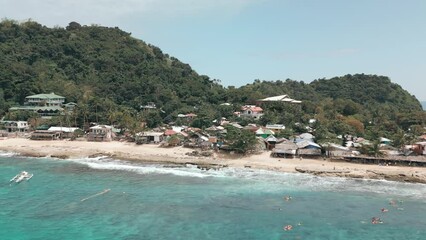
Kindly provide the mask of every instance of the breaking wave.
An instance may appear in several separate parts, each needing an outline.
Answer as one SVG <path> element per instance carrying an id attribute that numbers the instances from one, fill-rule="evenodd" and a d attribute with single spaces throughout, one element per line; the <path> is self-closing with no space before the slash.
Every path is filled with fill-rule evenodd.
<path id="1" fill-rule="evenodd" d="M 426 200 L 426 184 L 406 183 L 382 180 L 354 179 L 338 177 L 320 177 L 307 174 L 295 173 L 286 173 L 263 170 L 232 168 L 225 168 L 217 170 L 204 170 L 200 169 L 195 165 L 173 165 L 147 164 L 128 162 L 120 160 L 111 159 L 107 157 L 100 157 L 96 158 L 89 158 L 69 160 L 77 163 L 84 164 L 93 169 L 120 171 L 127 171 L 146 175 L 150 174 L 171 175 L 186 177 L 203 178 L 227 178 L 251 182 L 243 186 L 244 190 L 257 190 L 261 189 L 267 192 L 280 192 L 284 189 L 291 190 L 320 191 L 343 192 L 352 192 L 382 194 Z"/>

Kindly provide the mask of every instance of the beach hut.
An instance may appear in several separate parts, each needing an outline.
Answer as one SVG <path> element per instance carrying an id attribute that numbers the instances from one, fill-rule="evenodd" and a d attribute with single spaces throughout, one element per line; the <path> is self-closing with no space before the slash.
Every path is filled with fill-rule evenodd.
<path id="1" fill-rule="evenodd" d="M 268 137 L 264 139 L 266 146 L 267 149 L 270 150 L 274 149 L 277 142 L 277 138 L 275 136 L 272 135 L 268 136 Z"/>
<path id="2" fill-rule="evenodd" d="M 314 157 L 321 156 L 321 146 L 313 142 L 306 140 L 302 140 L 304 141 L 297 142 L 296 144 L 298 148 L 297 152 L 299 156 L 303 156 Z"/>
<path id="3" fill-rule="evenodd" d="M 294 157 L 292 156 L 296 155 L 297 151 L 298 148 L 296 144 L 290 141 L 286 141 L 288 142 L 283 142 L 275 145 L 275 147 L 272 151 L 272 154 L 270 154 L 274 157 L 284 157 L 289 156 Z"/>
<path id="4" fill-rule="evenodd" d="M 333 143 L 326 143 L 322 144 L 322 146 L 323 149 L 324 147 L 326 156 L 331 157 L 336 157 L 349 156 L 353 153 L 352 152 L 350 149 L 350 148 Z"/>

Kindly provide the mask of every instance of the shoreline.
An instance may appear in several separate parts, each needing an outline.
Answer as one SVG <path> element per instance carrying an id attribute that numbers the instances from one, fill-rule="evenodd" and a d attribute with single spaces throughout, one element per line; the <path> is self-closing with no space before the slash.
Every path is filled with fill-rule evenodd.
<path id="1" fill-rule="evenodd" d="M 266 151 L 262 153 L 243 157 L 229 154 L 214 153 L 211 157 L 193 156 L 188 156 L 196 149 L 192 149 L 180 147 L 168 148 L 159 147 L 159 145 L 137 145 L 134 143 L 113 141 L 111 142 L 95 142 L 62 140 L 50 141 L 37 141 L 21 138 L 0 139 L 0 150 L 8 152 L 14 152 L 23 156 L 34 157 L 73 158 L 83 158 L 104 155 L 118 160 L 133 161 L 137 161 L 147 163 L 170 164 L 182 165 L 185 164 L 193 164 L 203 169 L 218 168 L 226 167 L 259 169 L 279 172 L 300 173 L 329 177 L 339 177 L 363 179 L 381 179 L 393 181 L 419 183 L 426 183 L 426 168 L 422 167 L 394 166 L 383 166 L 351 163 L 343 161 L 337 161 L 318 159 L 280 158 L 276 158 L 270 157 L 270 152 Z"/>

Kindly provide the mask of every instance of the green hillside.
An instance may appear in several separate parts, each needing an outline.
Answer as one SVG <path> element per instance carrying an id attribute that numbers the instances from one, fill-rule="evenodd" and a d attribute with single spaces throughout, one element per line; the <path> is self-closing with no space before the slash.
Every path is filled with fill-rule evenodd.
<path id="1" fill-rule="evenodd" d="M 12 21 L 7 20 L 0 23 L 0 54 L 5 57 L 0 58 L 0 99 L 7 101 L 1 107 L 3 111 L 9 106 L 18 103 L 23 104 L 25 96 L 45 92 L 53 92 L 66 97 L 68 101 L 76 102 L 81 106 L 90 103 L 87 107 L 93 106 L 95 101 L 101 105 L 106 102 L 115 105 L 119 105 L 137 109 L 148 102 L 154 102 L 167 113 L 182 111 L 187 112 L 194 106 L 202 104 L 218 104 L 224 92 L 224 88 L 206 76 L 200 76 L 187 64 L 182 63 L 177 59 L 162 53 L 160 49 L 135 38 L 117 28 L 111 28 L 95 26 L 81 26 L 77 23 L 70 23 L 66 29 L 60 28 L 48 28 L 34 22 L 29 22 L 18 24 Z"/>
<path id="2" fill-rule="evenodd" d="M 418 129 L 425 124 L 426 117 L 418 100 L 388 78 L 383 76 L 358 74 L 319 80 L 308 83 L 291 80 L 264 81 L 256 80 L 252 83 L 241 87 L 223 87 L 218 81 L 196 73 L 190 66 L 162 52 L 161 49 L 134 38 L 129 34 L 119 29 L 97 26 L 82 26 L 74 21 L 65 28 L 49 28 L 34 22 L 17 23 L 11 20 L 4 20 L 0 24 L 0 117 L 6 114 L 8 119 L 17 119 L 31 116 L 8 112 L 9 107 L 22 104 L 27 95 L 52 92 L 66 97 L 67 102 L 76 102 L 78 106 L 72 117 L 72 125 L 82 126 L 90 122 L 100 122 L 125 126 L 129 128 L 137 126 L 139 122 L 144 121 L 151 127 L 177 120 L 178 113 L 196 113 L 199 117 L 191 124 L 198 127 L 210 126 L 213 120 L 224 116 L 245 125 L 252 120 L 234 118 L 232 113 L 239 110 L 241 105 L 252 103 L 261 98 L 286 94 L 292 98 L 304 101 L 299 105 L 270 104 L 264 107 L 265 115 L 258 123 L 262 124 L 275 123 L 284 123 L 290 132 L 299 132 L 306 131 L 304 127 L 312 117 L 319 120 L 316 124 L 317 134 L 325 137 L 333 135 L 348 133 L 376 137 L 380 135 L 395 134 L 414 129 Z M 158 111 L 143 112 L 140 107 L 150 102 L 156 103 Z M 223 102 L 233 103 L 231 106 L 219 106 Z"/>

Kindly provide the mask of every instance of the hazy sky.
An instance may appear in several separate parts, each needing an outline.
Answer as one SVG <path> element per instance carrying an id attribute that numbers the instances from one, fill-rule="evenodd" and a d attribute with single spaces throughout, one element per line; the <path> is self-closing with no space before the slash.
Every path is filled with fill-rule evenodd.
<path id="1" fill-rule="evenodd" d="M 117 26 L 136 37 L 159 47 L 165 52 L 189 64 L 199 73 L 221 80 L 223 85 L 241 86 L 256 79 L 267 80 L 290 79 L 308 82 L 317 79 L 359 73 L 385 75 L 421 100 L 426 100 L 426 0 L 218 0 L 52 0 L 0 0 L 0 17 L 18 20 L 32 19 L 50 27 L 57 25 L 63 27 L 73 20 L 83 25 L 96 24 L 113 27 Z"/>

